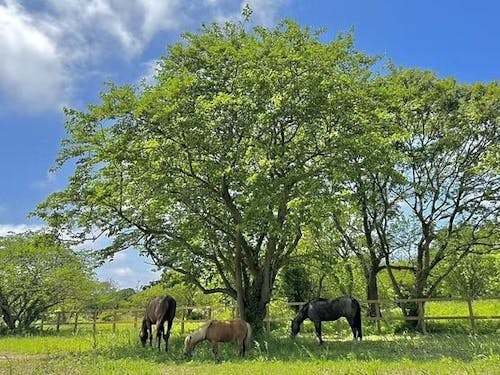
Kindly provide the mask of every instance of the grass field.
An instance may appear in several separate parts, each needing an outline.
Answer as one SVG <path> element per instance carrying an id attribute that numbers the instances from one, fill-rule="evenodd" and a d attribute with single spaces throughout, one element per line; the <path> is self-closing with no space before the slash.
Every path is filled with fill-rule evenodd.
<path id="1" fill-rule="evenodd" d="M 94 337 L 89 325 L 72 334 L 70 327 L 56 334 L 50 331 L 43 336 L 5 336 L 0 338 L 0 374 L 221 374 L 445 374 L 500 374 L 500 335 L 496 333 L 474 336 L 465 334 L 397 335 L 367 335 L 361 343 L 354 343 L 342 329 L 339 336 L 328 329 L 327 343 L 320 347 L 309 329 L 294 341 L 284 334 L 285 328 L 256 340 L 248 357 L 243 360 L 237 358 L 237 348 L 230 344 L 221 344 L 219 350 L 222 361 L 215 364 L 208 343 L 201 344 L 194 353 L 192 361 L 185 361 L 182 356 L 182 342 L 185 335 L 181 335 L 176 326 L 170 341 L 170 351 L 158 353 L 154 348 L 142 348 L 139 344 L 136 330 L 132 326 L 118 325 L 115 334 L 106 326 L 102 326 Z M 186 326 L 187 333 L 195 326 Z"/>
<path id="2" fill-rule="evenodd" d="M 255 339 L 249 356 L 244 360 L 237 358 L 237 348 L 230 344 L 221 344 L 219 348 L 221 362 L 215 364 L 208 343 L 201 344 L 196 350 L 192 360 L 186 361 L 182 355 L 183 338 L 202 323 L 185 323 L 186 334 L 181 334 L 179 321 L 175 322 L 170 344 L 170 351 L 158 353 L 154 348 L 141 348 L 138 339 L 138 330 L 129 323 L 116 323 L 116 332 L 112 331 L 112 323 L 99 325 L 96 336 L 92 331 L 92 324 L 82 324 L 74 334 L 72 324 L 62 325 L 60 332 L 55 332 L 55 325 L 45 324 L 43 335 L 0 336 L 0 374 L 221 374 L 451 374 L 500 374 L 500 320 L 485 320 L 476 322 L 478 335 L 471 335 L 470 321 L 466 320 L 431 320 L 427 322 L 428 335 L 402 333 L 395 334 L 401 321 L 383 322 L 381 335 L 377 335 L 376 324 L 365 322 L 363 328 L 365 337 L 361 343 L 353 343 L 348 325 L 344 320 L 339 323 L 324 323 L 323 329 L 327 343 L 321 347 L 317 344 L 312 323 L 306 321 L 298 338 L 294 341 L 289 338 L 289 323 L 272 323 L 272 334 Z M 426 305 L 426 316 L 467 316 L 468 308 L 466 302 L 431 302 Z M 496 300 L 474 302 L 474 315 L 493 316 L 500 312 L 500 302 Z M 400 314 L 399 309 L 385 310 L 385 317 Z M 294 312 L 284 311 L 288 314 L 281 317 L 291 318 Z M 228 318 L 218 315 L 214 309 L 215 318 Z"/>

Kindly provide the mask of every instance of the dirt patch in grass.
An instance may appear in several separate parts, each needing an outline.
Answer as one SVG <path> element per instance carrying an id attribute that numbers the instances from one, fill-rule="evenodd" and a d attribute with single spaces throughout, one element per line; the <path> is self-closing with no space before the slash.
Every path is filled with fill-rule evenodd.
<path id="1" fill-rule="evenodd" d="M 0 352 L 0 361 L 23 361 L 38 360 L 43 359 L 52 358 L 54 357 L 47 354 L 30 354 L 16 353 L 4 352 Z"/>

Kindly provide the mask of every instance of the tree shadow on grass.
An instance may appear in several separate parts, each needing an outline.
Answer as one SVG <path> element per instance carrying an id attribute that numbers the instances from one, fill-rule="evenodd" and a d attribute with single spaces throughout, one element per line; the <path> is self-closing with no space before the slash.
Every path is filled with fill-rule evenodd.
<path id="1" fill-rule="evenodd" d="M 298 360 L 303 361 L 308 359 L 317 360 L 350 360 L 367 361 L 376 360 L 389 362 L 400 361 L 404 359 L 415 361 L 429 361 L 447 358 L 462 361 L 469 361 L 490 356 L 493 353 L 498 353 L 500 349 L 500 337 L 496 335 L 473 336 L 467 335 L 434 335 L 406 334 L 402 335 L 370 336 L 359 342 L 355 342 L 349 339 L 329 339 L 324 345 L 320 346 L 314 337 L 301 337 L 294 341 L 284 338 L 269 337 L 268 347 L 275 348 L 271 355 L 282 360 Z"/>
<path id="2" fill-rule="evenodd" d="M 489 357 L 493 353 L 500 353 L 500 337 L 496 335 L 475 336 L 463 335 L 411 335 L 389 336 L 369 336 L 361 342 L 355 342 L 349 339 L 337 339 L 327 338 L 326 343 L 320 346 L 314 337 L 299 337 L 294 340 L 288 337 L 282 337 L 271 335 L 265 335 L 253 341 L 252 349 L 245 359 L 239 358 L 237 345 L 233 343 L 219 344 L 219 356 L 222 362 L 257 361 L 309 362 L 324 361 L 373 361 L 396 362 L 405 359 L 415 361 L 432 361 L 447 358 L 466 362 Z M 154 363 L 171 363 L 180 364 L 188 362 L 183 356 L 183 336 L 172 336 L 169 342 L 169 352 L 165 352 L 162 344 L 162 351 L 158 352 L 155 346 L 142 348 L 139 343 L 125 342 L 121 341 L 98 344 L 98 354 L 110 359 L 127 359 L 142 360 Z M 195 349 L 191 361 L 198 363 L 215 363 L 209 342 L 204 342 Z"/>

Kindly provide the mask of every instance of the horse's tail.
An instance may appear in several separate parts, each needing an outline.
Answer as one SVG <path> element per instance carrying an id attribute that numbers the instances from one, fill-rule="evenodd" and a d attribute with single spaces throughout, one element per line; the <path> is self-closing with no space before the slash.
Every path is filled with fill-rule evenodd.
<path id="1" fill-rule="evenodd" d="M 361 307 L 360 303 L 356 299 L 352 298 L 352 304 L 356 311 L 355 310 L 354 320 L 354 324 L 356 328 L 357 332 L 357 338 L 362 341 L 362 332 L 361 311 Z"/>
<path id="2" fill-rule="evenodd" d="M 172 298 L 170 298 L 170 306 L 171 304 L 170 313 L 168 319 L 170 322 L 173 321 L 174 318 L 176 313 L 176 300 Z"/>
<path id="3" fill-rule="evenodd" d="M 244 343 L 243 341 L 244 347 L 244 352 L 245 352 L 249 351 L 251 344 L 251 338 L 252 330 L 250 324 L 247 322 L 245 322 L 247 327 L 246 334 L 244 338 Z"/>
<path id="4" fill-rule="evenodd" d="M 157 315 L 157 319 L 158 323 L 162 324 L 166 321 L 172 322 L 174 318 L 176 311 L 176 300 L 169 296 L 166 296 L 158 299 L 157 306 L 157 311 L 160 313 Z"/>

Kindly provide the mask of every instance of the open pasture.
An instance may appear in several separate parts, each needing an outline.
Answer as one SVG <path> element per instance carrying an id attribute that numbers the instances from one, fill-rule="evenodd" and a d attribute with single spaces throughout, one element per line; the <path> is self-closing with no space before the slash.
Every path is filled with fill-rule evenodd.
<path id="1" fill-rule="evenodd" d="M 75 335 L 69 328 L 57 333 L 49 331 L 42 336 L 5 336 L 0 339 L 0 374 L 198 374 L 202 373 L 225 374 L 303 373 L 360 374 L 468 374 L 472 373 L 487 374 L 500 374 L 500 335 L 494 333 L 482 335 L 454 334 L 439 334 L 421 335 L 417 334 L 379 335 L 367 334 L 362 342 L 354 343 L 343 329 L 339 335 L 335 329 L 326 330 L 326 343 L 320 347 L 309 328 L 294 341 L 286 333 L 286 326 L 253 340 L 252 349 L 246 359 L 238 359 L 238 348 L 233 344 L 221 344 L 219 348 L 221 361 L 215 363 L 208 343 L 200 345 L 194 353 L 192 360 L 185 360 L 182 355 L 183 340 L 185 336 L 180 334 L 179 327 L 174 325 L 168 353 L 157 351 L 154 347 L 141 348 L 137 330 L 130 325 L 117 325 L 115 333 L 107 326 L 100 326 L 95 336 L 90 328 L 79 329 Z M 199 325 L 186 325 L 186 334 Z"/>

